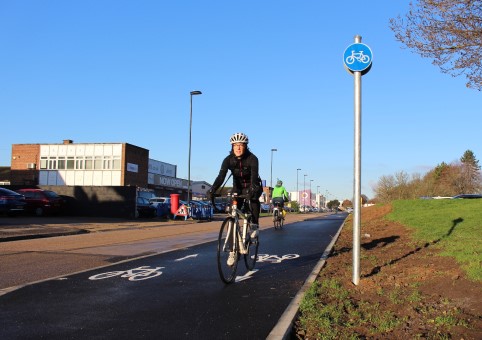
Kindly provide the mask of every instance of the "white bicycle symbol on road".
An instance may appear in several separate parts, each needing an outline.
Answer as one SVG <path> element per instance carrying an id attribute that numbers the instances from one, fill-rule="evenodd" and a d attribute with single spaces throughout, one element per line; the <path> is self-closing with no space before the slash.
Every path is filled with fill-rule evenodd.
<path id="1" fill-rule="evenodd" d="M 162 274 L 162 271 L 158 271 L 166 267 L 156 267 L 150 268 L 148 265 L 139 267 L 123 271 L 114 271 L 97 274 L 89 277 L 90 280 L 97 280 L 109 278 L 117 276 L 124 278 L 128 278 L 129 281 L 135 281 L 144 280 L 156 277 Z"/>
<path id="2" fill-rule="evenodd" d="M 296 254 L 287 254 L 280 257 L 276 255 L 263 254 L 259 254 L 258 257 L 257 261 L 259 262 L 263 262 L 280 263 L 284 260 L 288 260 L 293 259 L 300 257 L 300 255 Z"/>
<path id="3" fill-rule="evenodd" d="M 363 54 L 363 51 L 356 52 L 353 50 L 352 49 L 352 54 L 345 59 L 346 63 L 350 65 L 354 63 L 355 60 L 362 62 L 362 63 L 366 64 L 370 62 L 370 56 Z"/>

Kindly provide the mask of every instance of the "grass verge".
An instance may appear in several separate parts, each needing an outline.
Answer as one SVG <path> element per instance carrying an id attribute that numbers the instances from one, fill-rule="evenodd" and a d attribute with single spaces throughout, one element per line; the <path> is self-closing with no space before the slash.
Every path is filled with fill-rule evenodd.
<path id="1" fill-rule="evenodd" d="M 469 278 L 475 281 L 482 281 L 481 259 L 482 249 L 482 199 L 443 199 L 439 200 L 400 200 L 392 203 L 393 209 L 386 219 L 398 222 L 414 230 L 414 239 L 424 245 L 431 244 L 442 250 L 440 255 L 453 257 L 466 272 Z"/>

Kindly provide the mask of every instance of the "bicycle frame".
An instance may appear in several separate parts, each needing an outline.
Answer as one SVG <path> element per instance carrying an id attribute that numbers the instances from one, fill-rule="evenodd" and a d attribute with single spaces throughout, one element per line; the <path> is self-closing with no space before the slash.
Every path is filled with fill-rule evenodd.
<path id="1" fill-rule="evenodd" d="M 245 246 L 248 226 L 249 213 L 245 213 L 240 209 L 238 209 L 238 205 L 237 198 L 233 198 L 231 208 L 230 214 L 234 219 L 234 223 L 229 226 L 228 234 L 229 233 L 233 232 L 233 240 L 234 244 L 238 246 L 240 254 L 247 254 L 248 250 Z M 231 229 L 238 225 L 241 218 L 243 221 L 242 233 L 240 235 L 238 230 L 234 230 L 234 233 Z M 227 238 L 223 246 L 223 250 L 226 250 L 226 246 L 228 241 Z M 237 239 L 241 236 L 241 242 Z"/>

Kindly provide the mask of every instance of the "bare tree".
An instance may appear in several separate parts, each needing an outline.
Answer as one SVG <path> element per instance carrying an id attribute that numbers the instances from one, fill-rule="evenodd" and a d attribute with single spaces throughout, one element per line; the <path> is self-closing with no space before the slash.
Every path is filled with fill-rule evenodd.
<path id="1" fill-rule="evenodd" d="M 454 76 L 465 75 L 467 79 L 467 87 L 482 91 L 482 0 L 418 0 L 415 4 L 411 1 L 409 12 L 403 18 L 400 16 L 390 19 L 390 27 L 395 34 L 396 39 L 415 52 L 425 58 L 433 59 L 432 63 L 440 68 L 442 72 Z"/>

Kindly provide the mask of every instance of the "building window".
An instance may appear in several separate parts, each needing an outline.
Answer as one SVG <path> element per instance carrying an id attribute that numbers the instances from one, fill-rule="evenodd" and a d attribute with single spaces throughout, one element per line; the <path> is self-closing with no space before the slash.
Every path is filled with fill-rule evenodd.
<path id="1" fill-rule="evenodd" d="M 47 164 L 48 162 L 47 157 L 41 157 L 40 162 L 40 169 L 47 169 Z"/>
<path id="2" fill-rule="evenodd" d="M 103 169 L 106 170 L 111 169 L 111 163 L 112 161 L 110 157 L 105 157 L 103 163 Z"/>
<path id="3" fill-rule="evenodd" d="M 114 156 L 113 159 L 113 169 L 116 170 L 120 170 L 121 168 L 121 161 L 119 156 Z"/>
<path id="4" fill-rule="evenodd" d="M 67 157 L 67 169 L 74 169 L 75 161 L 74 162 L 74 157 Z"/>
<path id="5" fill-rule="evenodd" d="M 48 164 L 48 169 L 56 170 L 57 168 L 57 159 L 55 157 L 51 157 L 50 159 L 49 157 Z"/>
<path id="6" fill-rule="evenodd" d="M 94 161 L 94 169 L 99 170 L 103 169 L 102 168 L 102 157 L 100 156 L 95 156 Z"/>
<path id="7" fill-rule="evenodd" d="M 84 159 L 80 157 L 76 159 L 75 164 L 75 169 L 84 169 Z"/>
<path id="8" fill-rule="evenodd" d="M 65 157 L 59 157 L 58 160 L 58 167 L 56 168 L 60 169 L 64 169 L 66 168 L 66 164 Z"/>
<path id="9" fill-rule="evenodd" d="M 89 170 L 92 169 L 93 169 L 93 162 L 92 157 L 88 156 L 85 159 L 85 169 Z"/>

